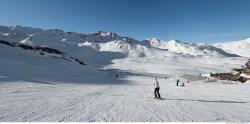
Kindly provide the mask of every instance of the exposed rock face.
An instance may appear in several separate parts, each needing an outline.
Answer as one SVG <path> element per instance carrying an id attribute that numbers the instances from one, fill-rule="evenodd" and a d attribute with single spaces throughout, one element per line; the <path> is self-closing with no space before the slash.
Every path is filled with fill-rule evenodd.
<path id="1" fill-rule="evenodd" d="M 235 74 L 228 72 L 230 73 L 216 73 L 212 74 L 211 72 L 210 76 L 213 77 L 217 78 L 215 79 L 224 80 L 239 81 L 243 83 L 247 80 L 242 80 L 241 81 L 240 76 L 241 78 L 240 73 Z"/>
<path id="2" fill-rule="evenodd" d="M 6 45 L 12 47 L 18 47 L 23 49 L 24 50 L 28 50 L 33 52 L 38 53 L 41 55 L 49 54 L 55 57 L 57 57 L 52 54 L 55 54 L 61 56 L 62 59 L 66 60 L 73 61 L 81 65 L 85 65 L 85 63 L 76 58 L 66 55 L 67 54 L 56 49 L 48 47 L 34 46 L 26 44 L 18 44 L 14 42 L 4 41 L 6 40 L 0 40 L 0 44 Z"/>
<path id="3" fill-rule="evenodd" d="M 26 50 L 33 50 L 35 49 L 31 46 L 23 44 L 19 44 L 18 47 L 19 47 Z"/>
<path id="4" fill-rule="evenodd" d="M 245 64 L 248 69 L 250 69 L 250 60 Z"/>
<path id="5" fill-rule="evenodd" d="M 57 54 L 62 54 L 64 53 L 60 51 L 52 48 L 46 47 L 35 46 L 34 48 L 35 50 L 39 50 L 45 52 Z"/>
<path id="6" fill-rule="evenodd" d="M 0 40 L 0 43 L 6 45 L 13 47 L 17 46 L 16 45 L 15 43 L 9 42 L 2 40 Z"/>
<path id="7" fill-rule="evenodd" d="M 232 71 L 234 72 L 220 73 L 216 73 L 212 74 L 211 72 L 210 76 L 213 77 L 214 77 L 220 80 L 226 80 L 239 81 L 243 83 L 247 81 L 248 80 L 250 80 L 250 59 L 246 64 L 245 63 L 246 67 L 238 68 L 233 68 Z"/>
<path id="8" fill-rule="evenodd" d="M 250 75 L 250 69 L 248 68 L 249 69 L 245 69 L 244 72 L 245 73 L 249 75 Z"/>

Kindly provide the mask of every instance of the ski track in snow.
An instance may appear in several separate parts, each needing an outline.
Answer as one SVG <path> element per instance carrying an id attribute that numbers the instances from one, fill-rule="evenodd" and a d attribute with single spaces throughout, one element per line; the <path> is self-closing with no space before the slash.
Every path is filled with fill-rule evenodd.
<path id="1" fill-rule="evenodd" d="M 193 82 L 185 87 L 177 87 L 168 79 L 160 79 L 162 87 L 160 92 L 164 99 L 162 100 L 157 100 L 153 98 L 153 90 L 151 85 L 153 78 L 146 77 L 144 78 L 132 76 L 129 80 L 136 83 L 133 85 L 97 85 L 71 84 L 68 86 L 65 84 L 58 84 L 54 85 L 48 84 L 39 84 L 30 82 L 6 83 L 1 82 L 1 93 L 0 120 L 4 121 L 83 121 L 89 122 L 96 121 L 103 121 L 107 122 L 112 121 L 155 121 L 159 122 L 170 121 L 249 121 L 250 106 L 248 97 L 249 91 L 248 89 L 250 85 L 248 84 L 241 85 L 227 84 L 220 83 L 214 87 L 214 84 L 206 84 L 201 81 Z M 239 97 L 231 95 L 225 95 L 225 91 L 219 91 L 224 87 L 234 94 L 238 94 Z M 242 89 L 233 91 L 232 89 L 241 87 Z M 139 82 L 143 81 L 143 84 L 136 84 Z M 241 90 L 246 91 L 242 94 Z M 174 91 L 179 92 L 177 95 Z M 207 88 L 203 88 L 205 84 Z M 212 91 L 214 95 L 211 94 Z"/>
<path id="2" fill-rule="evenodd" d="M 1 40 L 11 41 L 19 44 L 21 40 L 25 44 L 51 47 L 66 53 L 86 63 L 84 66 L 70 61 L 65 61 L 65 58 L 53 57 L 49 54 L 41 55 L 32 51 L 10 46 L 2 41 L 0 47 L 0 121 L 40 121 L 44 122 L 53 121 L 62 122 L 75 121 L 94 122 L 98 121 L 105 122 L 143 122 L 147 121 L 154 122 L 163 122 L 168 121 L 172 122 L 181 121 L 195 122 L 206 121 L 231 121 L 235 122 L 244 121 L 250 121 L 250 83 L 248 82 L 243 84 L 235 82 L 220 81 L 210 82 L 203 80 L 192 81 L 184 87 L 177 87 L 175 83 L 177 78 L 186 83 L 186 79 L 181 78 L 184 74 L 188 74 L 197 76 L 201 73 L 208 76 L 210 72 L 229 72 L 231 68 L 237 68 L 244 64 L 248 58 L 240 57 L 233 57 L 233 55 L 216 48 L 210 45 L 188 44 L 174 40 L 167 42 L 154 39 L 144 42 L 140 42 L 134 39 L 122 37 L 110 32 L 102 32 L 91 34 L 80 34 L 72 32 L 67 33 L 59 30 L 44 30 L 18 26 L 14 27 L 8 27 L 0 26 L 0 36 Z M 249 39 L 239 42 L 234 43 L 236 47 L 232 47 L 231 43 L 223 44 L 218 44 L 226 50 L 233 53 L 238 53 L 244 56 L 249 56 L 248 48 Z M 164 99 L 161 100 L 155 99 L 153 94 L 155 77 L 158 77 L 160 84 L 160 94 Z M 240 51 L 237 46 L 241 46 L 245 48 Z"/>

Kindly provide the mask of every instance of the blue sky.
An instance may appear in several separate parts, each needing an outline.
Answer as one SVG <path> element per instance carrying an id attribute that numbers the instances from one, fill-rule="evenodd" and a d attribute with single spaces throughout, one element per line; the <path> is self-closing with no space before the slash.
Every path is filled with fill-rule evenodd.
<path id="1" fill-rule="evenodd" d="M 75 31 L 84 33 L 95 32 L 100 30 L 116 32 L 121 35 L 135 38 L 141 40 L 152 37 L 164 40 L 177 39 L 188 42 L 204 42 L 211 43 L 220 41 L 237 40 L 245 39 L 250 37 L 250 0 L 0 0 L 0 25 L 19 25 L 35 27 L 46 29 L 55 28 L 62 29 L 66 31 Z"/>

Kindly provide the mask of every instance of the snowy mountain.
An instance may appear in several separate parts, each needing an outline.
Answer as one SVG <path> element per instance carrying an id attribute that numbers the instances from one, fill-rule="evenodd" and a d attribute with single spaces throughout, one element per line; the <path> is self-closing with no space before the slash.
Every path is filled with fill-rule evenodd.
<path id="1" fill-rule="evenodd" d="M 226 52 L 220 49 L 210 45 L 204 44 L 190 44 L 178 41 L 179 40 L 164 41 L 155 39 L 151 39 L 147 40 L 141 42 L 132 38 L 119 36 L 118 34 L 111 32 L 106 32 L 100 31 L 96 33 L 84 34 L 73 32 L 65 32 L 61 30 L 57 29 L 42 30 L 42 29 L 27 27 L 18 26 L 14 26 L 10 27 L 0 26 L 0 39 L 15 42 L 19 42 L 23 44 L 44 46 L 48 46 L 66 52 L 70 54 L 74 54 L 79 57 L 83 57 L 80 52 L 79 48 L 91 48 L 97 51 L 119 52 L 126 55 L 130 57 L 140 57 L 151 56 L 158 53 L 156 52 L 161 52 L 165 51 L 167 54 L 171 52 L 178 54 L 189 55 L 193 56 L 228 57 L 233 57 L 237 56 L 237 55 Z"/>
<path id="2" fill-rule="evenodd" d="M 78 82 L 81 80 L 95 80 L 98 78 L 101 80 L 107 80 L 105 74 L 101 71 L 97 69 L 87 65 L 82 61 L 67 54 L 52 48 L 46 47 L 36 46 L 32 46 L 11 42 L 0 40 L 0 64 L 1 62 L 0 71 L 0 75 L 3 76 L 8 77 L 7 80 L 18 80 L 29 81 L 42 82 L 48 80 L 56 82 Z M 77 79 L 73 77 L 79 76 Z M 99 74 L 99 77 L 94 76 Z M 54 77 L 61 77 L 59 79 Z"/>
<path id="3" fill-rule="evenodd" d="M 148 46 L 161 49 L 165 49 L 169 51 L 177 53 L 186 54 L 194 56 L 221 56 L 232 57 L 236 57 L 239 55 L 233 54 L 231 54 L 213 46 L 206 44 L 199 44 L 191 43 L 193 44 L 186 43 L 176 40 L 165 41 L 159 40 L 155 38 L 152 38 L 145 41 L 144 41 L 147 45 Z"/>
<path id="4" fill-rule="evenodd" d="M 232 53 L 245 57 L 250 57 L 250 38 L 247 39 L 239 41 L 234 41 L 221 43 L 217 43 L 212 46 L 214 46 L 222 49 L 227 52 Z"/>
<path id="5" fill-rule="evenodd" d="M 236 55 L 226 52 L 219 48 L 205 44 L 192 44 L 181 42 L 177 40 L 163 41 L 155 39 L 151 39 L 144 41 L 139 41 L 132 38 L 120 36 L 116 33 L 100 31 L 96 33 L 84 34 L 73 32 L 67 32 L 57 29 L 44 30 L 36 28 L 17 26 L 6 27 L 0 25 L 0 121 L 46 121 L 55 121 L 60 122 L 64 121 L 105 122 L 123 122 L 127 121 L 139 122 L 188 121 L 192 122 L 211 121 L 234 121 L 245 122 L 250 121 L 249 97 L 250 91 L 250 82 L 242 83 L 232 81 L 210 80 L 209 74 L 212 72 L 226 72 L 233 68 L 241 67 L 247 60 L 247 58 L 241 57 L 235 57 Z M 163 99 L 155 99 L 153 94 L 155 78 L 157 77 L 161 88 L 160 93 Z M 182 86 L 176 86 L 176 79 L 179 79 Z"/>

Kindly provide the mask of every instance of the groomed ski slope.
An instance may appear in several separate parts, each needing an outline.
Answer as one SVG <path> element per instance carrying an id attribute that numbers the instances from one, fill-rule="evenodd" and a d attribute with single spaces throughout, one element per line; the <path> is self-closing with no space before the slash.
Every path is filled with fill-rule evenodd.
<path id="1" fill-rule="evenodd" d="M 113 33 L 104 32 L 100 32 L 92 34 L 82 34 L 71 32 L 64 32 L 60 30 L 45 30 L 19 26 L 11 27 L 0 26 L 0 39 L 18 43 L 22 42 L 29 45 L 48 46 L 64 52 L 71 56 L 83 61 L 87 65 L 82 65 L 71 60 L 67 60 L 61 56 L 50 54 L 41 55 L 30 50 L 24 50 L 19 47 L 12 47 L 5 44 L 0 44 L 0 122 L 7 121 L 80 121 L 88 122 L 103 121 L 121 122 L 119 121 L 137 122 L 154 121 L 158 122 L 165 121 L 175 122 L 190 121 L 231 121 L 235 122 L 244 121 L 250 121 L 250 82 L 242 83 L 230 81 L 214 81 L 200 80 L 192 81 L 183 87 L 176 87 L 176 80 L 180 79 L 182 83 L 188 81 L 182 78 L 183 74 L 196 75 L 201 74 L 207 76 L 211 72 L 229 72 L 230 68 L 241 67 L 247 60 L 247 58 L 235 55 L 238 51 L 232 52 L 230 48 L 228 53 L 220 49 L 207 45 L 197 44 L 193 45 L 185 43 L 174 41 L 167 43 L 155 40 L 148 42 L 142 42 L 124 37 L 120 37 Z M 158 77 L 160 84 L 160 92 L 163 100 L 154 99 L 154 93 L 153 95 L 155 77 Z M 239 55 L 246 56 L 245 52 Z M 239 45 L 244 46 L 245 42 Z"/>
<path id="2" fill-rule="evenodd" d="M 0 120 L 3 121 L 85 121 L 89 122 L 96 121 L 171 121 L 249 121 L 250 117 L 250 100 L 249 96 L 250 90 L 250 84 L 226 84 L 222 82 L 207 83 L 202 81 L 192 82 L 184 87 L 176 87 L 174 79 L 159 79 L 161 86 L 160 93 L 165 100 L 158 100 L 153 98 L 153 78 L 145 77 L 139 77 L 136 76 L 127 78 L 123 80 L 129 80 L 127 84 L 120 85 L 112 84 L 99 85 L 66 83 L 62 83 L 48 82 L 48 84 L 44 84 L 33 82 L 25 82 L 21 81 L 9 82 L 1 82 L 0 111 Z"/>
<path id="3" fill-rule="evenodd" d="M 8 54 L 1 53 L 0 63 L 2 63 L 1 70 L 0 81 L 0 121 L 83 121 L 87 122 L 98 121 L 158 121 L 244 121 L 250 121 L 250 83 L 248 82 L 243 84 L 236 82 L 219 81 L 215 82 L 208 82 L 204 80 L 192 81 L 184 87 L 177 87 L 175 83 L 178 78 L 184 73 L 196 75 L 200 73 L 205 74 L 212 72 L 226 71 L 227 68 L 239 66 L 247 60 L 243 58 L 199 58 L 176 56 L 156 56 L 153 58 L 126 58 L 113 60 L 111 64 L 103 67 L 102 71 L 90 66 L 82 66 L 69 62 L 58 59 L 40 56 L 21 50 L 18 56 L 11 50 Z M 160 92 L 164 100 L 158 100 L 153 98 L 154 80 L 155 76 L 159 77 L 160 86 L 161 86 Z M 32 61 L 31 65 L 27 64 L 27 61 Z M 118 74 L 118 78 L 115 78 L 115 74 Z M 5 47 L 0 48 L 5 50 Z M 181 81 L 186 81 L 182 78 Z"/>

